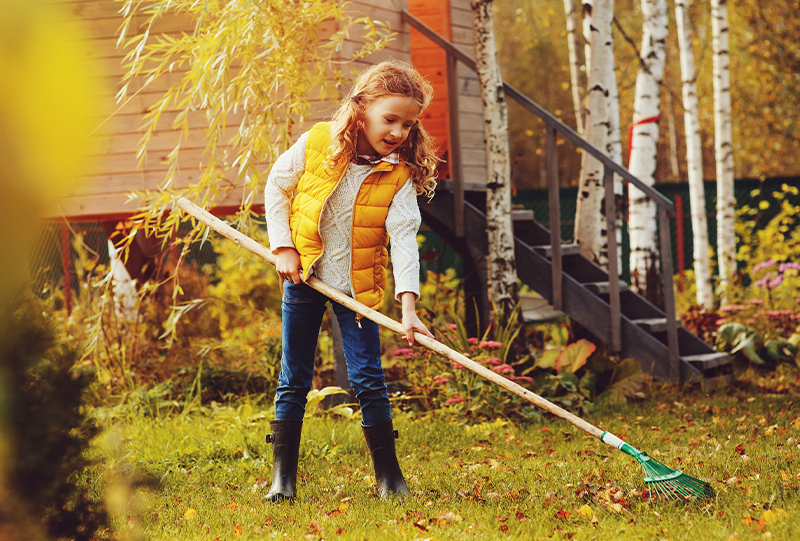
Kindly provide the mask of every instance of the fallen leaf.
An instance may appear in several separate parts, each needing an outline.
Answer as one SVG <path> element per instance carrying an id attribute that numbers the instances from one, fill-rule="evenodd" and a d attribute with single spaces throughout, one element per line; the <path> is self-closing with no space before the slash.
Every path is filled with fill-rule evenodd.
<path id="1" fill-rule="evenodd" d="M 559 509 L 555 516 L 560 519 L 564 519 L 568 518 L 571 514 L 571 513 L 562 509 Z"/>
<path id="2" fill-rule="evenodd" d="M 744 447 L 742 444 L 738 444 L 734 451 L 740 455 L 745 455 L 745 451 L 746 452 Z"/>
<path id="3" fill-rule="evenodd" d="M 779 515 L 775 511 L 769 510 L 765 510 L 761 517 L 767 525 L 771 526 L 777 523 L 779 519 Z"/>
<path id="4" fill-rule="evenodd" d="M 234 535 L 238 537 L 243 535 L 244 531 L 243 526 L 236 523 L 234 523 L 233 527 L 233 531 Z"/>
<path id="5" fill-rule="evenodd" d="M 507 525 L 503 524 L 498 527 L 498 531 L 500 531 L 506 533 L 509 531 L 509 527 Z"/>
<path id="6" fill-rule="evenodd" d="M 192 508 L 188 508 L 185 512 L 184 515 L 184 519 L 189 520 L 190 520 L 194 519 L 197 515 L 197 514 L 196 510 Z"/>
<path id="7" fill-rule="evenodd" d="M 577 512 L 581 517 L 588 518 L 592 518 L 594 515 L 594 510 L 588 505 L 584 504 L 584 505 L 579 508 L 578 508 Z"/>

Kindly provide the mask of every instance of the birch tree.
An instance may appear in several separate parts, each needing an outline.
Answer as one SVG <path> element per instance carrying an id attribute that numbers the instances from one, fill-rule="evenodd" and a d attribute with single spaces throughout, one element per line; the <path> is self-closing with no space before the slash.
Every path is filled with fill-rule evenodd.
<path id="1" fill-rule="evenodd" d="M 613 70 L 614 64 L 612 28 L 614 0 L 594 0 L 588 9 L 585 1 L 585 16 L 591 17 L 590 32 L 591 55 L 586 108 L 586 139 L 598 148 L 608 152 L 608 144 L 611 140 L 609 129 L 611 124 L 609 100 L 612 86 L 616 89 Z M 602 163 L 587 153 L 583 153 L 581 175 L 578 193 L 575 230 L 575 238 L 584 256 L 604 264 L 607 257 L 607 244 L 603 202 L 604 196 Z"/>
<path id="2" fill-rule="evenodd" d="M 659 124 L 660 88 L 665 65 L 668 24 L 666 0 L 642 0 L 641 4 L 643 16 L 643 36 L 640 57 L 641 66 L 636 79 L 631 150 L 629 170 L 646 184 L 652 186 L 655 180 L 656 158 Z M 661 291 L 657 243 L 656 210 L 655 203 L 633 186 L 629 188 L 629 225 L 631 250 L 630 259 L 631 276 L 634 288 L 652 300 L 659 300 Z"/>
<path id="3" fill-rule="evenodd" d="M 712 32 L 715 144 L 717 188 L 717 233 L 718 261 L 721 291 L 724 289 L 735 269 L 734 194 L 733 188 L 734 174 L 731 116 L 727 0 L 712 0 Z"/>
<path id="4" fill-rule="evenodd" d="M 580 20 L 577 9 L 575 0 L 564 0 L 569 56 L 569 60 L 572 94 L 573 103 L 576 120 L 576 127 L 579 134 L 584 135 L 584 122 L 585 118 L 584 103 L 584 88 L 583 77 L 581 69 L 581 61 L 579 53 L 579 44 L 580 40 L 579 25 Z"/>
<path id="5" fill-rule="evenodd" d="M 691 27 L 689 12 L 689 0 L 676 0 L 676 16 L 680 56 L 685 132 L 687 151 L 687 165 L 693 237 L 693 262 L 697 293 L 697 303 L 710 311 L 713 307 L 713 294 L 710 269 L 710 259 L 708 247 L 708 226 L 706 217 L 702 162 L 702 145 L 698 112 L 698 103 Z"/>
<path id="6" fill-rule="evenodd" d="M 510 155 L 508 139 L 508 117 L 506 100 L 498 61 L 493 26 L 493 0 L 474 0 L 471 4 L 476 65 L 483 106 L 485 144 L 487 151 L 487 186 L 486 205 L 489 260 L 489 298 L 501 311 L 505 320 L 518 302 L 517 280 L 511 212 Z"/>

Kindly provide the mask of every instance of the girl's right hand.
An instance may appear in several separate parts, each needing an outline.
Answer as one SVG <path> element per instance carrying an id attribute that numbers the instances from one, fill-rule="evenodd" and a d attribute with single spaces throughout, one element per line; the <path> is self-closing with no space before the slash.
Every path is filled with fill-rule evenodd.
<path id="1" fill-rule="evenodd" d="M 298 284 L 302 282 L 302 270 L 300 257 L 296 249 L 289 247 L 277 248 L 276 262 L 275 265 L 279 277 L 283 280 L 289 280 L 294 284 Z"/>

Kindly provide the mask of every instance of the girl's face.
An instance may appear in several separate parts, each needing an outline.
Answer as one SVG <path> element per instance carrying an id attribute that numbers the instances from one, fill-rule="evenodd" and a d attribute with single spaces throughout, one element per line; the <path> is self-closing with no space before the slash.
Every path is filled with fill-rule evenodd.
<path id="1" fill-rule="evenodd" d="M 380 155 L 384 156 L 396 151 L 406 140 L 420 113 L 420 107 L 409 97 L 391 95 L 381 97 L 376 99 L 364 107 L 364 121 L 363 126 L 358 135 L 356 149 L 358 155 Z"/>

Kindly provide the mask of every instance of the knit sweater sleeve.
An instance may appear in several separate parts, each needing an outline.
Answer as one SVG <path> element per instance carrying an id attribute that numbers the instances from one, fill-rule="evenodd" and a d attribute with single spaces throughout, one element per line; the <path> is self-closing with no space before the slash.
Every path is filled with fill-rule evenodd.
<path id="1" fill-rule="evenodd" d="M 395 282 L 395 299 L 400 301 L 400 295 L 405 292 L 412 292 L 419 299 L 419 252 L 416 237 L 421 221 L 421 217 L 412 180 L 410 177 L 395 195 L 389 208 L 385 223 L 386 230 L 390 237 L 391 251 L 391 257 Z"/>
<path id="2" fill-rule="evenodd" d="M 278 248 L 287 247 L 294 248 L 290 226 L 291 200 L 293 191 L 295 190 L 304 171 L 305 165 L 305 147 L 309 132 L 305 132 L 294 145 L 282 154 L 275 162 L 271 170 L 264 190 L 265 202 L 265 212 L 270 248 L 274 254 Z"/>

